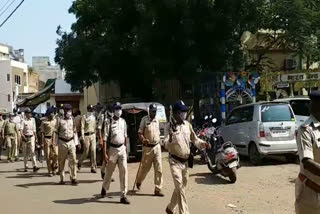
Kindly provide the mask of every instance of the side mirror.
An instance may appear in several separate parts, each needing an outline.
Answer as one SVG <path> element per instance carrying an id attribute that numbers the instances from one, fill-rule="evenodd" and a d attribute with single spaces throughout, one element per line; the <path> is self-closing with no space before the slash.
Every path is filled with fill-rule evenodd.
<path id="1" fill-rule="evenodd" d="M 213 122 L 215 124 L 217 121 L 216 117 L 215 119 L 214 117 L 212 120 L 212 124 Z"/>

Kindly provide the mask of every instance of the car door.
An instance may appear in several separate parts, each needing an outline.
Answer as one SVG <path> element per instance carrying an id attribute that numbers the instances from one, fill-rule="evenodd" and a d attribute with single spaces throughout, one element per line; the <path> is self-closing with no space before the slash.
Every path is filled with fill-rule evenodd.
<path id="1" fill-rule="evenodd" d="M 237 149 L 240 154 L 246 154 L 248 145 L 252 138 L 251 133 L 252 135 L 253 116 L 254 110 L 254 106 L 248 106 L 241 108 L 241 111 L 239 112 L 240 116 L 240 118 L 237 126 L 235 127 L 236 137 L 234 144 L 236 145 Z"/>
<path id="2" fill-rule="evenodd" d="M 238 132 L 235 130 L 238 130 L 238 123 L 240 122 L 241 116 L 241 108 L 240 108 L 233 110 L 228 117 L 225 124 L 222 128 L 221 130 L 221 134 L 225 142 L 228 141 L 230 141 L 236 145 L 237 141 L 237 137 L 238 137 L 236 132 Z"/>

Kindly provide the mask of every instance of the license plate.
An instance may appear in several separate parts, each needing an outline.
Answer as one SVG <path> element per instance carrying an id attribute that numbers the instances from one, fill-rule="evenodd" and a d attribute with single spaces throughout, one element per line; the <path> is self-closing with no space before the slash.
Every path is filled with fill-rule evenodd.
<path id="1" fill-rule="evenodd" d="M 232 168 L 237 167 L 238 163 L 237 165 L 237 161 L 235 161 L 233 162 L 228 164 L 229 168 Z"/>
<path id="2" fill-rule="evenodd" d="M 288 137 L 289 136 L 289 132 L 285 130 L 276 130 L 272 131 L 272 133 L 273 137 Z"/>

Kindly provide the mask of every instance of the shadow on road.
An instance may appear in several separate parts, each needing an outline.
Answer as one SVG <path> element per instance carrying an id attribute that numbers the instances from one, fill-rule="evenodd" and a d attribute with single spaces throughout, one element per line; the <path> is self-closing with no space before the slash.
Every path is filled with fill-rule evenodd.
<path id="1" fill-rule="evenodd" d="M 25 173 L 27 174 L 18 174 L 15 176 L 8 176 L 5 178 L 16 178 L 20 179 L 18 178 L 25 179 L 29 179 L 35 177 L 48 177 L 48 173 L 27 173 L 29 174 Z"/>
<path id="2" fill-rule="evenodd" d="M 40 186 L 50 186 L 55 185 L 63 187 L 64 186 L 72 184 L 70 182 L 66 182 L 66 184 L 64 185 L 62 185 L 57 182 L 38 182 L 36 183 L 31 183 L 15 185 L 15 186 L 25 188 Z M 97 182 L 100 182 L 100 180 L 79 180 L 79 183 L 82 184 L 89 184 Z"/>
<path id="3" fill-rule="evenodd" d="M 190 177 L 195 177 L 195 182 L 199 184 L 216 185 L 223 185 L 230 184 L 230 181 L 212 173 L 197 173 L 195 174 L 191 174 Z"/>
<path id="4" fill-rule="evenodd" d="M 249 158 L 241 155 L 240 160 L 241 167 L 256 167 L 265 166 L 280 165 L 295 164 L 297 163 L 288 163 L 285 158 L 286 157 L 278 156 L 270 156 L 263 158 L 262 163 L 258 166 L 256 166 L 251 163 Z"/>
<path id="5" fill-rule="evenodd" d="M 153 197 L 155 197 L 155 195 L 153 194 L 139 193 L 139 191 L 133 190 L 135 191 L 130 190 L 129 192 L 128 190 L 128 195 L 137 196 Z"/>
<path id="6" fill-rule="evenodd" d="M 100 195 L 94 195 L 93 197 L 89 198 L 80 198 L 74 199 L 60 200 L 56 200 L 52 202 L 54 203 L 63 204 L 76 205 L 88 203 L 98 203 L 115 204 L 121 204 L 120 202 L 116 201 L 107 201 L 103 200 Z M 114 193 L 109 193 L 108 192 L 108 198 L 113 198 L 109 196 L 114 195 L 120 195 L 120 193 L 118 192 Z"/>

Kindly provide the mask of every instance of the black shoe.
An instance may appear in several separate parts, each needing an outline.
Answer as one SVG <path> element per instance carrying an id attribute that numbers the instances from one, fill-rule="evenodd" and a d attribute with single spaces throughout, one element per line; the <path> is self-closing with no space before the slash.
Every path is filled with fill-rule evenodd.
<path id="1" fill-rule="evenodd" d="M 78 170 L 79 172 L 81 169 L 81 164 L 79 162 L 77 166 Z"/>
<path id="2" fill-rule="evenodd" d="M 106 191 L 103 187 L 101 190 L 101 196 L 103 199 L 106 195 Z"/>
<path id="3" fill-rule="evenodd" d="M 130 203 L 130 201 L 126 198 L 128 197 L 123 197 L 122 199 L 121 197 L 120 203 L 129 205 Z"/>
<path id="4" fill-rule="evenodd" d="M 34 168 L 33 166 L 33 172 L 35 172 L 39 171 L 40 168 L 35 166 Z"/>
<path id="5" fill-rule="evenodd" d="M 25 167 L 24 172 L 28 172 L 27 167 L 26 169 Z"/>
<path id="6" fill-rule="evenodd" d="M 103 181 L 104 179 L 105 173 L 101 172 L 101 177 Z"/>
<path id="7" fill-rule="evenodd" d="M 65 185 L 65 182 L 64 181 L 60 181 L 59 184 L 61 185 Z"/>
<path id="8" fill-rule="evenodd" d="M 77 185 L 80 183 L 75 179 L 72 179 L 71 182 L 71 184 L 76 186 Z"/>
<path id="9" fill-rule="evenodd" d="M 169 210 L 168 206 L 166 209 L 166 213 L 168 214 L 172 214 L 174 213 L 170 210 Z"/>
<path id="10" fill-rule="evenodd" d="M 15 159 L 16 162 L 20 161 L 20 160 L 17 156 Z"/>
<path id="11" fill-rule="evenodd" d="M 91 172 L 92 173 L 97 173 L 96 169 L 93 169 L 92 167 Z"/>
<path id="12" fill-rule="evenodd" d="M 138 190 L 141 190 L 141 184 L 139 183 L 137 183 L 136 186 Z"/>
<path id="13" fill-rule="evenodd" d="M 154 195 L 158 197 L 164 197 L 164 194 L 160 191 L 162 190 L 155 190 L 155 191 Z"/>

